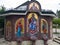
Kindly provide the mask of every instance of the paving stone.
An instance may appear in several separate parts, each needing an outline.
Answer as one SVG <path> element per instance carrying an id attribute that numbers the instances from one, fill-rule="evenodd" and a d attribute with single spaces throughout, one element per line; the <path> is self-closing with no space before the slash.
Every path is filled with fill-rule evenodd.
<path id="1" fill-rule="evenodd" d="M 24 41 L 20 44 L 23 45 L 31 45 L 32 44 L 31 41 Z"/>
<path id="2" fill-rule="evenodd" d="M 12 45 L 17 45 L 17 42 L 16 41 L 12 41 L 11 44 Z"/>
<path id="3" fill-rule="evenodd" d="M 44 41 L 42 40 L 36 40 L 35 44 L 38 45 L 44 45 Z"/>

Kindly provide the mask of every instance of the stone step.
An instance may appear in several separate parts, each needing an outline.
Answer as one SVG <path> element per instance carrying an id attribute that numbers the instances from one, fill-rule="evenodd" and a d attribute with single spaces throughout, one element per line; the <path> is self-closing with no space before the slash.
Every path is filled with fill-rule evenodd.
<path id="1" fill-rule="evenodd" d="M 59 39 L 60 37 L 60 36 L 58 37 Z"/>
<path id="2" fill-rule="evenodd" d="M 54 38 L 53 41 L 59 44 L 60 44 L 60 39 L 56 38 Z"/>
<path id="3" fill-rule="evenodd" d="M 59 41 L 60 41 L 60 38 L 54 38 Z"/>

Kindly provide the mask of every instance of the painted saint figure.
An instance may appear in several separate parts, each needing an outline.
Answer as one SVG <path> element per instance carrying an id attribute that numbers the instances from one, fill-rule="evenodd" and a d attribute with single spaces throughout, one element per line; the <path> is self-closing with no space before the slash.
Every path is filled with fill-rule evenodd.
<path id="1" fill-rule="evenodd" d="M 29 27 L 28 25 L 29 29 L 29 33 L 30 39 L 35 40 L 37 39 L 37 33 L 38 35 L 37 31 L 38 33 L 37 28 L 37 20 L 34 13 L 30 16 L 32 17 L 28 20 L 29 22 Z"/>
<path id="2" fill-rule="evenodd" d="M 29 26 L 30 30 L 35 30 L 36 29 L 36 25 L 35 22 L 32 21 Z"/>
<path id="3" fill-rule="evenodd" d="M 31 33 L 35 33 L 35 32 L 37 29 L 37 25 L 36 24 L 37 20 L 35 19 L 34 14 L 33 14 L 29 21 L 29 29 Z"/>
<path id="4" fill-rule="evenodd" d="M 43 23 L 42 27 L 43 33 L 45 33 L 46 35 L 47 31 L 47 25 L 45 21 L 43 21 Z"/>
<path id="5" fill-rule="evenodd" d="M 17 26 L 16 27 L 16 36 L 19 37 L 21 36 L 22 26 L 21 22 L 18 22 Z"/>
<path id="6" fill-rule="evenodd" d="M 48 40 L 47 30 L 48 30 L 47 26 L 48 26 L 46 22 L 44 20 L 42 26 L 43 33 L 42 38 L 43 36 L 43 40 L 46 40 L 44 41 Z"/>

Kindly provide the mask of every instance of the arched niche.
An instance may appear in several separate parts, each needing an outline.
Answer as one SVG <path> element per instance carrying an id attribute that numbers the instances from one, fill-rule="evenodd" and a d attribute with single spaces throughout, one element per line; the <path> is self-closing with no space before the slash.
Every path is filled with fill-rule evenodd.
<path id="1" fill-rule="evenodd" d="M 38 20 L 38 14 L 34 13 L 29 13 L 27 17 L 27 33 L 29 34 L 30 38 L 34 39 L 32 38 L 38 38 L 36 37 L 38 32 L 39 32 L 39 20 L 38 22 L 39 18 Z"/>
<path id="2" fill-rule="evenodd" d="M 11 21 L 7 21 L 6 24 L 6 36 L 7 40 L 10 40 L 11 39 L 12 29 L 11 25 Z"/>
<path id="3" fill-rule="evenodd" d="M 15 27 L 15 36 L 20 38 L 20 37 L 24 35 L 24 30 L 25 32 L 24 27 L 24 18 L 20 18 L 16 20 Z"/>
<path id="4" fill-rule="evenodd" d="M 48 23 L 45 19 L 41 19 L 41 33 L 48 33 Z"/>

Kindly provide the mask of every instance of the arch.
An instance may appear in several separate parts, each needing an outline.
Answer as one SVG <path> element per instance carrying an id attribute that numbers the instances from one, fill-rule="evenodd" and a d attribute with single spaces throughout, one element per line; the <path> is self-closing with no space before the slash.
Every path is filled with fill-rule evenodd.
<path id="1" fill-rule="evenodd" d="M 23 36 L 24 33 L 24 18 L 19 18 L 19 19 L 17 19 L 16 23 L 15 23 L 15 34 L 16 36 L 20 37 L 20 36 Z M 19 35 L 19 36 L 18 35 Z"/>
<path id="2" fill-rule="evenodd" d="M 38 15 L 35 13 L 29 13 L 27 17 L 27 33 L 28 31 L 31 35 L 33 32 L 33 34 L 39 31 L 39 27 L 38 29 L 39 24 L 38 19 Z M 36 26 L 33 28 L 29 26 L 31 26 Z M 31 24 L 34 22 L 35 20 L 35 24 Z M 34 20 L 34 21 L 33 22 L 33 20 Z"/>
<path id="3" fill-rule="evenodd" d="M 6 37 L 9 41 L 11 38 L 12 29 L 11 26 L 11 21 L 7 21 L 6 24 Z"/>
<path id="4" fill-rule="evenodd" d="M 41 19 L 41 33 L 48 33 L 48 23 L 45 19 Z"/>
<path id="5" fill-rule="evenodd" d="M 6 26 L 10 27 L 11 25 L 11 21 L 7 21 Z"/>
<path id="6" fill-rule="evenodd" d="M 36 13 L 29 13 L 27 19 L 29 19 L 33 16 L 31 15 L 34 14 L 34 16 L 38 21 L 38 17 Z"/>

